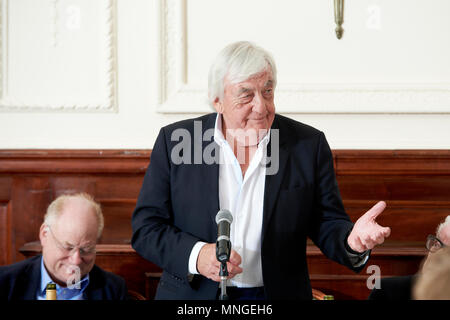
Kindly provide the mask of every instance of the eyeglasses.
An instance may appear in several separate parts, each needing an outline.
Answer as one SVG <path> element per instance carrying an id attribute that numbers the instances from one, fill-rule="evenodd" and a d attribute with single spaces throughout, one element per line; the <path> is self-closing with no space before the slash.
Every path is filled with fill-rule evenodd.
<path id="1" fill-rule="evenodd" d="M 426 247 L 428 251 L 433 253 L 446 246 L 442 241 L 435 236 L 433 235 L 428 235 L 426 243 Z"/>
<path id="2" fill-rule="evenodd" d="M 95 254 L 96 253 L 96 249 L 95 245 L 93 246 L 83 248 L 75 246 L 62 244 L 55 236 L 53 232 L 50 227 L 50 226 L 46 225 L 51 234 L 58 248 L 67 255 L 71 256 L 77 251 L 79 251 L 80 256 L 83 257 L 89 257 Z"/>

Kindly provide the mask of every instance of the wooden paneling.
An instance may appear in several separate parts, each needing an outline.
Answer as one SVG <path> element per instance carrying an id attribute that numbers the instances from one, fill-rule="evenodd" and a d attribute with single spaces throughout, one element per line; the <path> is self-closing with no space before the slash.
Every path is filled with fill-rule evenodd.
<path id="1" fill-rule="evenodd" d="M 68 173 L 85 174 L 89 173 L 100 174 L 100 173 L 117 175 L 121 173 L 130 174 L 139 174 L 146 170 L 148 164 L 151 151 L 141 150 L 4 150 L 0 152 L 0 173 L 30 173 L 34 174 L 41 173 Z"/>
<path id="2" fill-rule="evenodd" d="M 7 264 L 11 259 L 12 248 L 11 229 L 11 207 L 9 202 L 0 202 L 0 265 Z"/>
<path id="3" fill-rule="evenodd" d="M 105 229 L 101 242 L 112 243 L 126 243 L 130 241 L 131 231 L 130 218 L 142 183 L 142 179 L 149 162 L 150 151 L 84 150 L 5 150 L 0 152 L 0 201 L 10 202 L 11 212 L 11 253 L 7 261 L 2 263 L 12 263 L 25 258 L 18 250 L 27 243 L 38 239 L 38 231 L 47 207 L 58 195 L 69 192 L 78 192 L 83 191 L 92 194 L 102 206 L 105 217 Z M 0 237 L 5 238 L 2 233 Z"/>
<path id="4" fill-rule="evenodd" d="M 450 173 L 450 150 L 334 150 L 333 155 L 335 159 L 337 174 L 339 175 L 343 173 L 347 175 L 363 175 L 367 174 L 384 176 L 389 175 L 403 175 L 407 174 L 420 175 L 438 175 Z"/>
<path id="5" fill-rule="evenodd" d="M 101 239 L 101 243 L 130 243 L 132 234 L 131 221 L 132 213 L 136 204 L 136 199 L 107 199 L 109 200 L 98 199 L 102 207 L 103 211 L 108 213 L 105 217 L 105 224 L 109 228 L 105 228 Z"/>
<path id="6" fill-rule="evenodd" d="M 389 241 L 381 246 L 375 247 L 372 251 L 369 261 L 363 270 L 357 274 L 343 266 L 336 263 L 328 259 L 322 254 L 318 248 L 310 244 L 307 251 L 309 269 L 312 287 L 320 290 L 328 294 L 334 295 L 336 300 L 349 299 L 365 299 L 369 296 L 370 292 L 367 286 L 367 279 L 375 273 L 369 267 L 374 266 L 378 268 L 380 277 L 390 277 L 400 275 L 407 275 L 416 273 L 420 266 L 426 254 L 426 250 L 422 242 Z"/>
<path id="7" fill-rule="evenodd" d="M 0 266 L 8 263 L 12 260 L 11 256 L 13 243 L 13 239 L 11 237 L 11 205 L 10 201 L 11 197 L 11 193 L 12 177 L 0 177 Z"/>
<path id="8" fill-rule="evenodd" d="M 398 200 L 386 200 L 388 206 L 382 214 L 377 218 L 377 222 L 381 225 L 391 227 L 391 234 L 388 241 L 421 241 L 424 243 L 427 235 L 435 233 L 437 225 L 450 213 L 450 201 L 432 201 Z M 356 221 L 359 216 L 376 203 L 376 201 L 354 200 L 347 200 L 343 203 L 352 221 Z M 387 199 L 379 197 L 380 200 Z"/>
<path id="9" fill-rule="evenodd" d="M 62 193 L 84 191 L 90 193 L 101 203 L 105 217 L 105 226 L 96 263 L 105 269 L 124 276 L 130 288 L 148 297 L 152 297 L 160 268 L 138 256 L 130 246 L 131 228 L 130 220 L 148 163 L 151 151 L 145 150 L 2 150 L 0 156 L 0 264 L 8 264 L 24 259 L 26 255 L 36 254 L 39 250 L 35 243 L 46 208 L 51 201 Z M 387 201 L 387 208 L 376 220 L 381 224 L 392 228 L 391 236 L 385 244 L 373 250 L 368 266 L 375 265 L 380 266 L 381 276 L 405 275 L 416 272 L 425 254 L 424 241 L 427 235 L 434 232 L 438 223 L 450 213 L 450 150 L 405 150 L 399 151 L 377 150 L 333 150 L 337 178 L 346 209 L 353 222 L 379 200 Z M 365 299 L 369 293 L 366 283 L 368 277 L 367 268 L 357 274 L 325 258 L 311 242 L 308 246 L 308 263 L 313 287 L 334 295 L 338 299 Z"/>
<path id="10" fill-rule="evenodd" d="M 381 214 L 377 220 L 380 224 L 391 227 L 392 231 L 390 241 L 424 241 L 428 233 L 434 233 L 438 223 L 450 213 L 450 150 L 432 150 L 378 151 L 370 150 L 362 151 L 334 150 L 336 172 L 340 190 L 347 211 L 353 221 L 379 200 L 385 200 L 388 208 Z"/>

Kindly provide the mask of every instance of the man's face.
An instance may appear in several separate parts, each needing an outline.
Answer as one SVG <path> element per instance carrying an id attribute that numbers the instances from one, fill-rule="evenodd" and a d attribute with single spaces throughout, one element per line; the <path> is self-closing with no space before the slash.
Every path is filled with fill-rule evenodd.
<path id="1" fill-rule="evenodd" d="M 74 284 L 89 272 L 92 268 L 95 262 L 95 248 L 97 237 L 97 221 L 93 212 L 88 211 L 93 210 L 80 200 L 76 199 L 71 201 L 64 209 L 62 214 L 58 218 L 54 224 L 50 227 L 43 224 L 40 230 L 40 237 L 42 246 L 44 262 L 46 268 L 53 281 L 63 286 Z M 79 274 L 80 279 L 77 278 Z"/>
<path id="2" fill-rule="evenodd" d="M 224 82 L 224 95 L 222 101 L 216 100 L 214 104 L 217 111 L 223 115 L 223 132 L 227 139 L 231 137 L 235 139 L 240 145 L 256 145 L 271 127 L 275 116 L 274 93 L 274 86 L 272 74 L 270 70 L 266 70 L 251 77 L 244 81 L 232 84 L 226 76 Z"/>

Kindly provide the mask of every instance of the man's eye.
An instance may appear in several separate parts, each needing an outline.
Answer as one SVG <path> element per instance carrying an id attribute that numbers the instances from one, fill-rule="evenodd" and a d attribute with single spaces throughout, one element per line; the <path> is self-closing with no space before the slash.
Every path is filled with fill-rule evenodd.
<path id="1" fill-rule="evenodd" d="M 243 96 L 240 98 L 241 102 L 248 102 L 252 100 L 252 95 L 250 94 Z"/>

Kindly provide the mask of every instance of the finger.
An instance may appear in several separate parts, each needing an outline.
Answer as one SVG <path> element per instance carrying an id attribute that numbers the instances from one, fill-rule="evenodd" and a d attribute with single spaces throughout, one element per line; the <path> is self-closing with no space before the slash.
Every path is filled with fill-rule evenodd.
<path id="1" fill-rule="evenodd" d="M 210 279 L 216 282 L 220 282 L 221 280 L 220 276 L 215 275 L 213 276 L 207 277 Z"/>
<path id="2" fill-rule="evenodd" d="M 370 220 L 374 221 L 378 216 L 382 212 L 383 212 L 386 207 L 386 203 L 383 201 L 379 201 L 378 203 L 374 205 L 371 209 L 367 211 L 364 215 L 368 220 Z"/>
<path id="3" fill-rule="evenodd" d="M 232 250 L 230 254 L 230 257 L 229 262 L 235 265 L 239 266 L 241 264 L 242 260 L 242 259 L 238 252 L 234 250 Z"/>
<path id="4" fill-rule="evenodd" d="M 218 276 L 220 272 L 220 267 L 215 265 L 210 265 L 209 270 L 208 269 L 209 274 L 214 276 Z"/>
<path id="5" fill-rule="evenodd" d="M 220 282 L 219 268 L 215 269 L 216 268 L 210 268 L 205 276 L 210 279 L 217 282 Z"/>
<path id="6" fill-rule="evenodd" d="M 391 233 L 391 231 L 390 227 L 383 227 L 382 233 L 383 233 L 385 238 L 389 237 Z"/>
<path id="7" fill-rule="evenodd" d="M 377 232 L 370 236 L 369 240 L 367 242 L 367 246 L 371 249 L 375 246 L 383 243 L 390 233 L 390 228 L 387 227 L 387 228 L 380 227 L 378 232 Z"/>
<path id="8" fill-rule="evenodd" d="M 385 227 L 381 226 L 377 223 L 375 222 L 374 226 L 372 233 L 372 234 L 376 234 L 378 238 L 378 236 L 382 236 L 386 238 L 390 236 L 391 231 L 390 227 Z"/>
<path id="9" fill-rule="evenodd" d="M 381 233 L 380 233 L 375 237 L 371 238 L 370 245 L 369 244 L 370 249 L 373 249 L 375 246 L 383 243 L 385 238 L 383 234 Z"/>
<path id="10" fill-rule="evenodd" d="M 377 238 L 380 237 L 386 238 L 390 236 L 391 231 L 390 227 L 383 227 L 377 224 L 376 225 L 376 231 L 375 233 Z"/>
<path id="11" fill-rule="evenodd" d="M 234 275 L 242 273 L 243 269 L 240 267 L 230 263 L 227 263 L 227 268 L 229 273 Z"/>
<path id="12" fill-rule="evenodd" d="M 201 249 L 197 258 L 197 269 L 199 273 L 209 278 L 211 278 L 211 274 L 217 271 L 219 267 L 219 263 L 217 260 L 215 256 L 215 244 L 205 244 Z"/>
<path id="13" fill-rule="evenodd" d="M 364 245 L 359 237 L 356 237 L 354 241 L 354 246 L 351 246 L 351 247 L 354 251 L 362 253 L 363 252 L 366 250 Z"/>
<path id="14" fill-rule="evenodd" d="M 384 242 L 385 238 L 384 236 L 380 237 L 379 237 L 376 242 L 377 245 L 382 244 Z"/>
<path id="15" fill-rule="evenodd" d="M 365 239 L 361 241 L 363 248 L 362 252 L 372 249 L 375 245 L 376 244 L 372 239 L 369 238 Z"/>
<path id="16" fill-rule="evenodd" d="M 374 239 L 373 240 L 371 244 L 370 249 L 372 249 L 376 246 L 381 244 L 385 241 L 385 237 L 381 234 L 379 236 Z"/>

